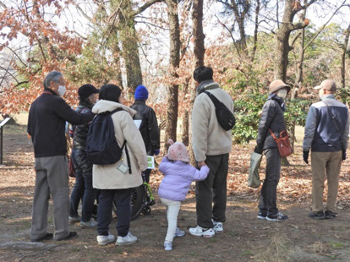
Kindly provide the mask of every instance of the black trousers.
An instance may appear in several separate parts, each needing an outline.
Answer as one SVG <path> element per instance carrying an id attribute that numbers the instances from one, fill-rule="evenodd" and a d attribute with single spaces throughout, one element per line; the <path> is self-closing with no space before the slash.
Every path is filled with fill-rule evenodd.
<path id="1" fill-rule="evenodd" d="M 109 226 L 111 222 L 112 216 L 112 205 L 115 198 L 116 198 L 117 208 L 117 219 L 118 219 L 116 227 L 119 236 L 123 237 L 127 235 L 129 231 L 130 224 L 131 218 L 131 200 L 132 188 L 127 189 L 105 190 L 100 190 L 97 220 L 98 223 L 97 228 L 98 235 L 108 236 Z"/>
<path id="2" fill-rule="evenodd" d="M 271 148 L 264 151 L 266 158 L 266 176 L 262 186 L 259 204 L 259 208 L 261 213 L 267 214 L 274 215 L 278 213 L 276 202 L 277 198 L 277 186 L 279 182 L 280 177 L 281 165 L 281 158 L 279 152 L 277 148 Z"/>
<path id="3" fill-rule="evenodd" d="M 225 222 L 226 220 L 225 211 L 226 213 L 227 191 L 227 180 L 228 164 L 229 154 L 222 154 L 224 155 L 211 156 L 207 156 L 205 161 L 210 170 L 209 174 L 205 180 L 196 182 L 196 202 L 197 224 L 204 228 L 213 228 L 213 224 L 212 219 L 218 222 Z"/>

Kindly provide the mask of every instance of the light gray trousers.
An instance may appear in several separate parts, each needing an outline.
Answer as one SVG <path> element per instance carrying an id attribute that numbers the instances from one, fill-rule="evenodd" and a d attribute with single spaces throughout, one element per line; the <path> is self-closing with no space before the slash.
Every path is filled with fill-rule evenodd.
<path id="1" fill-rule="evenodd" d="M 50 193 L 53 200 L 54 210 L 54 222 L 55 228 L 54 239 L 61 239 L 69 235 L 69 223 L 68 219 L 69 215 L 69 198 L 68 175 L 68 160 L 66 156 L 53 156 L 51 157 L 41 157 L 35 159 L 36 178 L 32 214 L 31 239 L 38 239 L 45 236 L 47 233 L 48 207 L 50 197 Z"/>

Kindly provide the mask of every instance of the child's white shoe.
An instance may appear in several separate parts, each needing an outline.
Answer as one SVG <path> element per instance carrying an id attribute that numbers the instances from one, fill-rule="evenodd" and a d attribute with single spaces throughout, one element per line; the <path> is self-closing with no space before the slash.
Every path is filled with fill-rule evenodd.
<path id="1" fill-rule="evenodd" d="M 223 226 L 222 222 L 219 222 L 212 220 L 213 221 L 213 225 L 214 225 L 213 229 L 215 232 L 216 233 L 224 232 L 223 231 Z"/>
<path id="2" fill-rule="evenodd" d="M 185 235 L 185 231 L 180 230 L 178 227 L 176 228 L 175 237 L 183 237 Z"/>
<path id="3" fill-rule="evenodd" d="M 168 241 L 165 241 L 164 243 L 164 247 L 166 251 L 168 251 L 172 250 L 172 242 Z"/>

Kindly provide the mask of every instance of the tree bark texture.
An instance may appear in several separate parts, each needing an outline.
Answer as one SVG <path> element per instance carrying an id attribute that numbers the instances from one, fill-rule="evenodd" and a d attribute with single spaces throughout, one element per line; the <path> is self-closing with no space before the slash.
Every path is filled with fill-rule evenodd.
<path id="1" fill-rule="evenodd" d="M 120 0 L 120 10 L 119 19 L 120 23 L 119 34 L 120 40 L 122 44 L 122 50 L 121 54 L 124 59 L 125 63 L 127 79 L 127 86 L 135 90 L 137 86 L 142 84 L 142 76 L 140 62 L 139 57 L 138 42 L 138 38 L 136 33 L 134 20 L 134 16 L 129 16 L 130 13 L 132 13 L 132 5 L 131 0 Z"/>
<path id="2" fill-rule="evenodd" d="M 177 79 L 178 75 L 176 71 L 179 67 L 180 55 L 180 34 L 178 14 L 178 7 L 177 0 L 167 0 L 168 9 L 170 41 L 170 68 L 169 72 L 170 76 L 170 84 L 168 89 L 167 100 L 168 104 L 166 121 L 167 121 L 165 132 L 165 142 L 170 138 L 176 141 L 177 139 L 177 131 L 178 105 L 178 91 L 179 87 Z"/>
<path id="3" fill-rule="evenodd" d="M 289 38 L 292 31 L 304 28 L 308 25 L 308 21 L 304 21 L 300 23 L 293 24 L 293 20 L 295 15 L 300 11 L 304 9 L 315 1 L 311 1 L 305 6 L 301 6 L 300 1 L 296 1 L 286 0 L 285 3 L 283 18 L 278 30 L 276 33 L 276 50 L 274 68 L 274 78 L 279 79 L 285 82 L 287 77 L 288 55 L 292 48 L 289 44 Z"/>
<path id="4" fill-rule="evenodd" d="M 238 24 L 239 31 L 240 37 L 239 49 L 240 53 L 239 56 L 241 57 L 243 56 L 244 58 L 248 57 L 248 50 L 246 41 L 245 26 L 245 19 L 248 14 L 250 10 L 251 5 L 250 2 L 252 2 L 247 0 L 243 1 L 231 0 L 231 7 L 235 17 L 235 19 Z"/>
<path id="5" fill-rule="evenodd" d="M 341 64 L 341 88 L 345 88 L 346 87 L 345 78 L 345 72 L 346 68 L 345 65 L 346 55 L 348 51 L 347 48 L 349 42 L 350 26 L 350 25 L 349 25 L 345 33 L 344 45 L 342 47 Z"/>
<path id="6" fill-rule="evenodd" d="M 203 32 L 203 23 L 202 25 L 203 17 L 203 0 L 195 0 L 193 1 L 192 22 L 193 26 L 194 48 L 194 54 L 195 64 L 194 62 L 195 69 L 196 67 L 204 65 L 204 52 L 205 54 L 204 42 L 205 36 Z"/>
<path id="7" fill-rule="evenodd" d="M 194 44 L 194 68 L 204 65 L 204 57 L 205 53 L 204 42 L 205 36 L 203 32 L 203 0 L 193 0 L 192 21 L 193 29 L 192 27 L 193 32 Z M 193 77 L 191 82 L 193 87 L 191 94 L 189 118 L 189 130 L 191 130 L 191 120 L 192 110 L 194 102 L 196 95 L 196 88 L 194 85 Z M 192 148 L 193 148 L 192 143 L 192 134 L 190 131 L 189 142 L 189 155 L 192 166 L 195 164 L 195 160 L 194 155 Z"/>

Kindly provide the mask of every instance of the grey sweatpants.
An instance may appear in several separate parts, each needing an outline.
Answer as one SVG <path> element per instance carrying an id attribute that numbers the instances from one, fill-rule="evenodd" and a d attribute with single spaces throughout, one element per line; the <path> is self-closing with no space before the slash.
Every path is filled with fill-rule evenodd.
<path id="1" fill-rule="evenodd" d="M 228 164 L 229 154 L 222 154 L 224 155 L 210 156 L 205 156 L 207 157 L 205 161 L 210 170 L 209 174 L 205 180 L 196 182 L 196 202 L 197 224 L 198 225 L 204 228 L 213 228 L 213 224 L 212 220 L 219 222 L 225 222 L 226 220 L 225 211 L 226 213 L 227 191 L 227 180 Z"/>
<path id="2" fill-rule="evenodd" d="M 52 196 L 54 208 L 54 220 L 55 230 L 54 239 L 61 239 L 69 235 L 69 223 L 68 219 L 69 215 L 69 198 L 68 175 L 68 161 L 66 156 L 53 156 L 51 157 L 41 157 L 35 159 L 36 178 L 34 196 L 32 214 L 31 239 L 39 239 L 47 234 L 48 207 L 50 195 Z"/>

